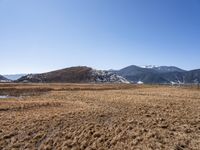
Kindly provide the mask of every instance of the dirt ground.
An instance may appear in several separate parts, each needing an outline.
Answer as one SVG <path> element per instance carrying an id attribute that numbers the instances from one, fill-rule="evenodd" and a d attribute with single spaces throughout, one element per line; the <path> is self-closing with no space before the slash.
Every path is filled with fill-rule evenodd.
<path id="1" fill-rule="evenodd" d="M 164 86 L 154 86 L 96 85 L 79 85 L 61 84 L 57 85 L 53 84 L 45 85 L 23 85 L 15 84 L 13 85 L 0 85 L 0 93 L 8 93 L 19 96 L 20 91 L 22 93 L 28 92 L 25 96 L 16 97 L 5 99 L 0 99 L 0 150 L 68 150 L 113 150 L 166 150 L 200 150 L 200 90 L 187 88 Z"/>

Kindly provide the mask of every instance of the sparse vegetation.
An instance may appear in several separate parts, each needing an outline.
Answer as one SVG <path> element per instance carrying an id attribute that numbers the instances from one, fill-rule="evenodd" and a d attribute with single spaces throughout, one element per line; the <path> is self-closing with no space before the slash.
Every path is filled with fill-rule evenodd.
<path id="1" fill-rule="evenodd" d="M 147 149 L 186 150 L 192 149 L 196 150 L 200 149 L 200 94 L 199 89 L 183 87 L 135 85 L 117 84 L 0 84 L 0 93 L 5 94 L 21 96 L 17 98 L 0 99 L 0 149 L 4 150 L 17 149 L 33 149 L 50 150 L 54 149 L 59 150 L 78 149 L 106 149 L 139 149 L 143 150 Z"/>

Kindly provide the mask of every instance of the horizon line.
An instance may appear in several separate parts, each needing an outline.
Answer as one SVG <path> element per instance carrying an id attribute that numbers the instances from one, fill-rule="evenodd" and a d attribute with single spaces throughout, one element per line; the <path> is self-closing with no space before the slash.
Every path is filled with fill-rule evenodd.
<path id="1" fill-rule="evenodd" d="M 55 69 L 51 69 L 46 71 L 40 72 L 41 71 L 35 72 L 27 72 L 11 73 L 0 74 L 1 75 L 5 76 L 8 75 L 12 75 L 27 74 L 25 75 L 30 74 L 37 74 L 46 73 L 58 70 L 60 70 L 73 67 L 89 67 L 93 69 L 100 70 L 106 70 L 104 71 L 108 70 L 106 71 L 111 70 L 120 70 L 127 67 L 131 66 L 135 66 L 143 68 L 145 66 L 150 66 L 161 67 L 165 66 L 166 67 L 176 67 L 183 70 L 187 71 L 198 70 L 198 68 L 190 69 L 184 69 L 180 67 L 173 65 L 128 65 L 119 69 L 111 69 L 113 68 L 107 69 L 101 69 L 98 67 L 99 68 L 92 67 L 85 65 L 77 65 L 73 66 L 65 67 L 60 68 L 62 67 L 56 69 L 55 67 Z"/>

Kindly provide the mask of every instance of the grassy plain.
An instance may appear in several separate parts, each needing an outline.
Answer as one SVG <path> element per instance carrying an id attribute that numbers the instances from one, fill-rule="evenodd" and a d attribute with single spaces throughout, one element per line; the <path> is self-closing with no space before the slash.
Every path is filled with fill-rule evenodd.
<path id="1" fill-rule="evenodd" d="M 70 149 L 77 150 L 97 150 L 95 149 L 104 150 L 122 150 L 126 149 L 147 150 L 163 149 L 170 150 L 200 150 L 200 90 L 193 88 L 189 88 L 166 86 L 158 86 L 107 84 L 0 84 L 0 95 L 10 95 L 15 97 L 4 99 L 0 99 L 0 150 L 16 150 L 21 149 L 32 150 L 36 149 L 47 150 L 66 150 Z"/>

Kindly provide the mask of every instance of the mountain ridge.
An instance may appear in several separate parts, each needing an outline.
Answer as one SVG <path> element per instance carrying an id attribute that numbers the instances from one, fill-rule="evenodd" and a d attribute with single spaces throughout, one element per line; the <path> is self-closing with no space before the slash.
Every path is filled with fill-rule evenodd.
<path id="1" fill-rule="evenodd" d="M 16 80 L 13 81 L 16 82 L 20 82 L 47 83 L 52 83 L 56 82 L 65 83 L 65 82 L 70 83 L 120 83 L 151 84 L 185 84 L 189 83 L 193 84 L 200 83 L 200 69 L 198 69 L 187 71 L 182 69 L 175 66 L 154 66 L 156 65 L 142 66 L 131 65 L 126 67 L 119 70 L 97 70 L 90 67 L 84 66 L 79 66 L 61 69 L 44 73 L 32 74 L 30 74 L 23 76 Z M 2 81 L 0 82 L 2 82 L 11 81 L 6 78 L 2 76 L 1 75 Z"/>

